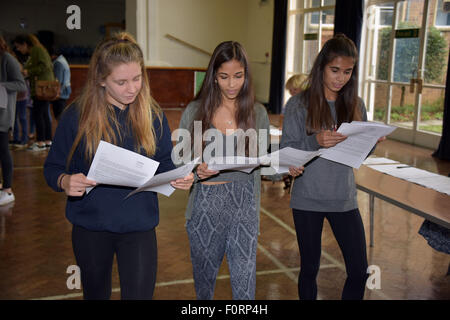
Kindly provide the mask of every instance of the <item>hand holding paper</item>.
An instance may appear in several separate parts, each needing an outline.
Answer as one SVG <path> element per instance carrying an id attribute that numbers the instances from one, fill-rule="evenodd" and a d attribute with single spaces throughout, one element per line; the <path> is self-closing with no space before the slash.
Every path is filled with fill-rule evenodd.
<path id="1" fill-rule="evenodd" d="M 96 184 L 96 182 L 88 179 L 85 175 L 81 173 L 70 175 L 65 175 L 61 177 L 60 185 L 65 192 L 68 196 L 72 196 L 79 197 L 83 195 L 88 188 L 92 189 Z"/>
<path id="2" fill-rule="evenodd" d="M 104 184 L 135 187 L 139 187 L 151 178 L 154 175 L 160 163 L 137 153 L 111 144 L 101 140 L 88 173 L 87 178 L 95 181 L 99 184 Z M 92 188 L 88 188 L 85 192 L 89 193 Z"/>
<path id="3" fill-rule="evenodd" d="M 379 139 L 390 134 L 396 129 L 395 127 L 378 123 L 361 121 L 353 121 L 350 123 L 342 123 L 337 132 L 347 136 L 347 139 L 330 148 L 322 149 L 322 153 L 321 157 L 326 159 L 344 164 L 357 169 L 360 166 Z"/>

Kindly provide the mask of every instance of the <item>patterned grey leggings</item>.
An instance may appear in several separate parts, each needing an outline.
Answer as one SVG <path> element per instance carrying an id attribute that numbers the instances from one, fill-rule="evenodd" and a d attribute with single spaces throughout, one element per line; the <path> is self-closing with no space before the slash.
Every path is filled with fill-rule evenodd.
<path id="1" fill-rule="evenodd" d="M 194 200 L 194 207 L 191 218 L 187 223 L 187 232 L 189 237 L 196 294 L 198 299 L 202 300 L 213 299 L 216 277 L 225 254 L 226 254 L 229 268 L 233 299 L 238 300 L 254 300 L 256 281 L 256 255 L 258 231 L 258 219 L 253 190 L 253 180 L 248 181 L 239 181 L 218 185 L 200 185 Z"/>

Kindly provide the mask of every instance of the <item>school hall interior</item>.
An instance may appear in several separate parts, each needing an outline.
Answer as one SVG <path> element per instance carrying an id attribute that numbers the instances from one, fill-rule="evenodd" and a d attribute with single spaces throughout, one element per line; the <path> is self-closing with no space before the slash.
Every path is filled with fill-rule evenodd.
<path id="1" fill-rule="evenodd" d="M 182 112 L 200 87 L 212 50 L 223 40 L 238 40 L 246 49 L 250 60 L 256 99 L 266 106 L 273 131 L 273 144 L 278 141 L 283 119 L 281 109 L 290 96 L 283 83 L 294 74 L 307 75 L 319 50 L 337 29 L 341 30 L 345 14 L 361 17 L 345 31 L 359 39 L 359 94 L 366 104 L 369 120 L 394 125 L 396 129 L 387 140 L 377 145 L 373 155 L 447 177 L 450 173 L 449 109 L 450 93 L 446 90 L 450 34 L 450 15 L 443 0 L 414 0 L 398 1 L 366 0 L 356 1 L 326 0 L 105 0 L 96 1 L 18 0 L 4 5 L 5 9 L 0 11 L 0 33 L 8 42 L 20 33 L 33 33 L 65 55 L 71 66 L 72 101 L 83 86 L 90 55 L 99 40 L 115 31 L 125 30 L 134 35 L 144 51 L 152 95 L 163 109 L 172 131 L 178 128 Z M 358 189 L 358 203 L 365 228 L 368 260 L 373 275 L 367 285 L 364 300 L 450 300 L 450 256 L 431 247 L 418 232 L 425 219 L 447 228 L 450 224 L 450 195 L 375 171 L 363 164 L 355 173 Z M 48 151 L 33 151 L 10 145 L 14 163 L 13 185 L 16 201 L 0 208 L 0 300 L 79 300 L 83 298 L 82 290 L 75 287 L 71 277 L 75 263 L 71 239 L 72 224 L 64 217 L 66 196 L 49 188 L 44 180 L 43 167 Z M 261 190 L 260 233 L 258 238 L 256 292 L 256 300 L 296 300 L 300 258 L 291 210 L 289 206 L 290 194 L 283 181 L 263 179 Z M 158 269 L 154 300 L 194 300 L 195 294 L 184 214 L 188 192 L 177 190 L 170 198 L 159 194 L 160 222 L 156 229 L 158 245 Z M 321 266 L 317 279 L 319 300 L 338 300 L 346 277 L 344 260 L 329 224 L 325 220 L 322 238 Z M 226 256 L 216 282 L 215 299 L 232 299 Z M 112 300 L 121 299 L 117 266 L 114 262 Z M 76 11 L 67 10 L 73 3 L 79 7 L 81 28 L 76 27 Z M 427 59 L 432 49 L 440 59 Z M 52 118 L 53 131 L 59 124 Z"/>

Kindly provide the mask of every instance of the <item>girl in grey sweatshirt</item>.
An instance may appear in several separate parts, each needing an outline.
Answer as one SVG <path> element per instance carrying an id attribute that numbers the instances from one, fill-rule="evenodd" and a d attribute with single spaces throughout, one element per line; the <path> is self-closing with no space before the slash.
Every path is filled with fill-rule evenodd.
<path id="1" fill-rule="evenodd" d="M 343 299 L 363 299 L 368 267 L 364 229 L 357 203 L 355 182 L 352 168 L 345 165 L 317 157 L 305 166 L 303 174 L 294 180 L 290 203 L 293 213 L 301 259 L 301 269 L 298 283 L 299 299 L 316 299 L 317 295 L 316 279 L 320 264 L 322 227 L 325 217 L 329 222 L 342 251 L 346 265 L 347 277 L 342 295 Z M 367 120 L 364 104 L 357 94 L 357 77 L 356 72 L 357 50 L 353 42 L 343 35 L 338 35 L 326 42 L 317 57 L 307 81 L 307 89 L 289 99 L 287 103 L 280 148 L 291 147 L 298 149 L 311 151 L 331 147 L 347 138 L 335 131 L 341 123 L 355 120 Z"/>

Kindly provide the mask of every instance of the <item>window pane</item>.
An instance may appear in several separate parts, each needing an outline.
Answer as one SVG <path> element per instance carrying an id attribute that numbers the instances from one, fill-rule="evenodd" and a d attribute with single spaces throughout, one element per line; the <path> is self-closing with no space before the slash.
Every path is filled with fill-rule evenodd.
<path id="1" fill-rule="evenodd" d="M 287 72 L 293 73 L 297 73 L 301 71 L 301 64 L 300 66 L 301 60 L 301 41 L 304 41 L 300 37 L 302 33 L 300 28 L 302 21 L 303 15 L 299 14 L 295 15 L 291 15 L 289 18 L 289 27 L 288 40 L 287 47 L 288 45 L 287 54 L 287 61 L 286 66 Z"/>
<path id="2" fill-rule="evenodd" d="M 384 84 L 377 84 L 371 83 L 369 89 L 370 90 L 369 95 L 370 93 L 369 100 L 370 98 L 369 105 L 374 105 L 374 121 L 384 122 L 386 110 L 387 110 L 387 102 L 388 86 Z"/>
<path id="3" fill-rule="evenodd" d="M 381 6 L 378 6 L 379 14 L 379 25 L 384 26 L 392 26 L 394 7 L 393 3 L 386 3 Z"/>
<path id="4" fill-rule="evenodd" d="M 393 85 L 392 88 L 392 99 L 390 123 L 393 125 L 404 127 L 412 129 L 413 125 L 414 115 L 415 93 L 410 93 L 410 85 Z"/>
<path id="5" fill-rule="evenodd" d="M 433 132 L 438 134 L 442 134 L 443 120 L 444 103 L 445 89 L 424 88 L 422 92 L 422 102 L 420 115 L 419 130 L 424 131 Z"/>
<path id="6" fill-rule="evenodd" d="M 436 22 L 436 26 L 450 26 L 450 13 L 442 11 L 443 7 L 443 3 L 442 0 L 439 0 L 437 6 Z"/>

